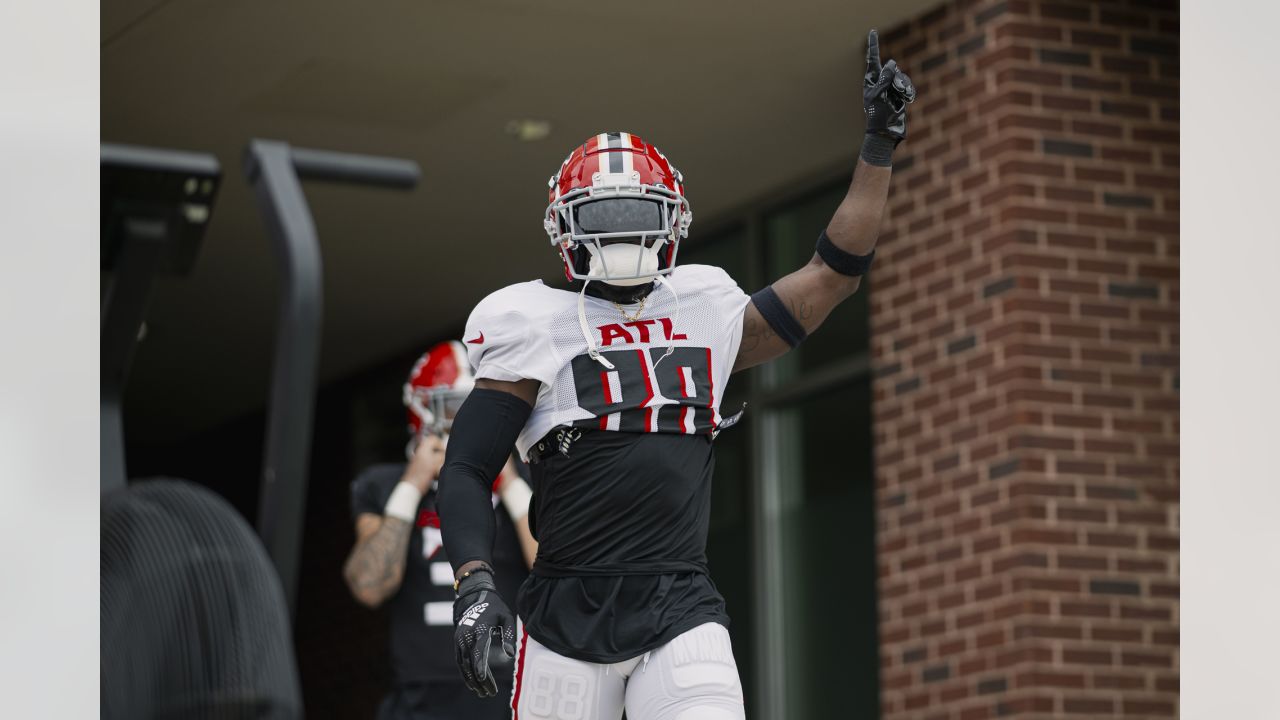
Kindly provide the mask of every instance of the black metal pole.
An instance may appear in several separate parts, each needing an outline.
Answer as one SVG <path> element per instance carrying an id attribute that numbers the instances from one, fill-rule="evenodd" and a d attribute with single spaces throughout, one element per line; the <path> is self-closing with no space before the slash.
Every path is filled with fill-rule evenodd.
<path id="1" fill-rule="evenodd" d="M 406 189 L 414 188 L 421 177 L 418 163 L 408 160 L 301 148 L 291 148 L 293 161 L 298 174 L 302 179 L 342 182 Z"/>
<path id="2" fill-rule="evenodd" d="M 167 223 L 162 220 L 129 219 L 124 222 L 120 255 L 102 302 L 100 329 L 100 488 L 103 493 L 124 487 L 127 481 L 122 412 L 121 406 L 128 373 L 151 292 L 157 266 L 164 251 L 168 233 Z"/>
<path id="3" fill-rule="evenodd" d="M 305 508 L 315 392 L 321 332 L 322 296 L 322 263 L 317 233 L 298 178 L 412 188 L 421 175 L 417 164 L 409 161 L 289 147 L 285 142 L 256 139 L 250 142 L 245 154 L 245 171 L 273 242 L 281 284 L 275 354 L 270 394 L 257 530 L 280 575 L 291 616 L 296 616 L 297 579 Z"/>
<path id="4" fill-rule="evenodd" d="M 193 264 L 214 200 L 221 171 L 215 156 L 205 154 L 106 143 L 101 145 L 101 268 L 109 271 L 101 304 L 100 335 L 100 480 L 102 493 L 125 487 L 128 479 L 121 405 L 131 364 L 157 273 L 185 274 Z"/>
<path id="5" fill-rule="evenodd" d="M 289 145 L 281 142 L 254 140 L 248 148 L 245 171 L 273 241 L 280 282 L 275 349 L 268 412 L 258 519 L 259 533 L 280 574 L 291 617 L 296 611 L 296 582 L 304 512 L 315 385 L 320 340 L 322 303 L 322 271 L 321 258 L 313 221 L 292 162 Z"/>

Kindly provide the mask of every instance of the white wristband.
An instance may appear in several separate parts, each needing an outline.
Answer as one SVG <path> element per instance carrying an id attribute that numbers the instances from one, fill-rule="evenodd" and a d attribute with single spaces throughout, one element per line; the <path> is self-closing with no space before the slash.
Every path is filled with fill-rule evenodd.
<path id="1" fill-rule="evenodd" d="M 515 476 L 502 483 L 499 490 L 499 496 L 510 517 L 514 520 L 518 520 L 527 515 L 532 496 L 531 488 L 521 477 Z"/>
<path id="2" fill-rule="evenodd" d="M 384 515 L 413 523 L 416 519 L 417 508 L 423 494 L 411 483 L 401 481 L 394 488 L 384 508 Z"/>

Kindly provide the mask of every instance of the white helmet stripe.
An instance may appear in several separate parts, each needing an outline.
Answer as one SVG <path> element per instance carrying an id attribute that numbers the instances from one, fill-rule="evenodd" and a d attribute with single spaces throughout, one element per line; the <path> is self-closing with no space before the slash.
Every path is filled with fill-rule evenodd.
<path id="1" fill-rule="evenodd" d="M 602 174 L 608 172 L 607 161 L 607 154 L 608 140 L 607 133 L 601 133 L 596 137 L 597 141 L 596 151 L 594 157 L 597 164 L 597 172 Z"/>
<path id="2" fill-rule="evenodd" d="M 620 133 L 613 132 L 605 134 L 608 139 L 608 146 L 607 161 L 608 167 L 607 171 L 611 174 L 618 174 L 623 172 L 623 160 L 622 156 L 626 153 L 617 152 L 622 146 Z"/>
<path id="3" fill-rule="evenodd" d="M 622 156 L 623 164 L 622 172 L 629 178 L 634 170 L 634 154 L 631 150 L 632 146 L 631 135 L 624 132 L 620 134 L 620 147 L 625 150 L 619 154 Z"/>

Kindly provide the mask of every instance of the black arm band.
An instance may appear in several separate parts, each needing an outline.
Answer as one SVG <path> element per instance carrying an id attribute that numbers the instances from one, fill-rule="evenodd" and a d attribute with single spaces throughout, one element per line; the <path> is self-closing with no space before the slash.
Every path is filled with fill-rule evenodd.
<path id="1" fill-rule="evenodd" d="M 815 250 L 825 264 L 838 273 L 848 276 L 860 276 L 865 274 L 869 269 L 875 254 L 874 249 L 866 255 L 855 255 L 842 250 L 833 244 L 824 230 L 820 233 Z"/>
<path id="2" fill-rule="evenodd" d="M 493 481 L 502 471 L 517 437 L 533 410 L 525 401 L 508 392 L 479 388 L 470 393 L 453 420 L 444 465 L 440 477 L 437 503 L 444 546 L 455 573 L 465 563 L 478 560 L 493 567 L 492 554 L 496 524 L 495 512 L 491 499 Z"/>
<path id="3" fill-rule="evenodd" d="M 767 286 L 751 295 L 751 300 L 774 332 L 792 348 L 796 347 L 808 335 L 804 328 L 783 303 L 772 286 Z"/>

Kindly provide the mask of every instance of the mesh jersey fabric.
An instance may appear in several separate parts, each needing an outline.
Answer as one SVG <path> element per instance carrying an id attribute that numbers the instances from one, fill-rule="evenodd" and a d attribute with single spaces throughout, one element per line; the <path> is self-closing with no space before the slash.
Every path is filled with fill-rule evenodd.
<path id="1" fill-rule="evenodd" d="M 586 321 L 602 354 L 615 366 L 611 371 L 589 357 L 578 316 L 578 293 L 548 287 L 539 281 L 515 284 L 494 292 L 479 303 L 469 317 L 464 339 L 477 378 L 510 381 L 532 379 L 543 383 L 530 418 L 516 444 L 522 458 L 527 460 L 531 446 L 556 426 L 577 424 L 606 430 L 695 434 L 709 431 L 720 421 L 719 405 L 741 341 L 742 320 L 749 298 L 729 275 L 715 266 L 688 265 L 677 267 L 667 278 L 676 294 L 660 283 L 647 297 L 637 320 L 629 320 L 613 303 L 588 295 L 584 299 Z M 623 306 L 633 318 L 639 305 Z"/>

